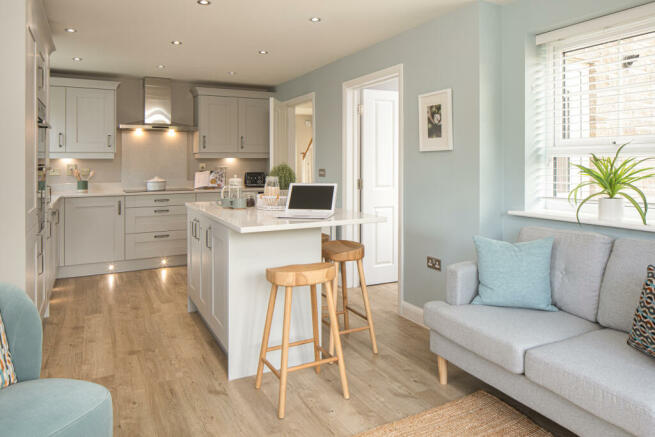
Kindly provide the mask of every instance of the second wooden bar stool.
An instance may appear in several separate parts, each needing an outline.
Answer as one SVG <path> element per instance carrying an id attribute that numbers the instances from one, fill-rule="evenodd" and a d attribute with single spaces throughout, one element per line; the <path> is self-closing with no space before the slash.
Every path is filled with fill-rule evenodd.
<path id="1" fill-rule="evenodd" d="M 339 328 L 333 296 L 332 283 L 336 276 L 336 270 L 333 264 L 327 263 L 292 265 L 266 269 L 267 280 L 272 283 L 267 312 L 256 379 L 256 390 L 261 387 L 264 364 L 280 379 L 278 416 L 281 420 L 285 414 L 287 375 L 291 372 L 314 366 L 319 374 L 321 364 L 337 362 L 339 369 L 344 398 L 349 399 L 349 394 L 342 348 L 338 333 Z M 293 287 L 310 286 L 312 313 L 313 338 L 289 343 L 289 336 L 291 316 L 292 293 Z M 319 329 L 317 295 L 317 284 L 323 284 L 328 297 L 328 314 L 331 321 L 330 328 L 333 336 L 337 338 L 336 345 L 336 356 L 326 351 L 319 343 Z M 285 296 L 282 344 L 278 346 L 269 347 L 268 344 L 278 287 L 285 286 Z M 288 351 L 289 347 L 299 346 L 313 342 L 315 359 L 316 360 L 288 368 Z M 280 370 L 276 369 L 266 358 L 267 352 L 281 350 L 281 361 Z M 321 359 L 321 353 L 330 357 Z"/>
<path id="2" fill-rule="evenodd" d="M 364 245 L 357 242 L 345 240 L 331 240 L 322 242 L 322 255 L 325 261 L 334 263 L 338 274 L 339 264 L 341 267 L 342 289 L 342 310 L 337 312 L 337 315 L 344 315 L 344 330 L 338 332 L 341 335 L 365 330 L 369 330 L 372 346 L 373 353 L 377 354 L 378 350 L 367 288 L 363 269 Z M 356 261 L 358 270 L 364 305 L 365 315 L 349 306 L 346 276 L 346 263 L 350 261 Z M 360 317 L 367 322 L 366 326 L 355 328 L 350 328 L 349 311 Z M 338 291 L 337 287 L 338 281 L 335 274 L 333 300 L 336 308 Z M 333 353 L 333 337 L 331 334 L 330 339 L 330 353 Z"/>

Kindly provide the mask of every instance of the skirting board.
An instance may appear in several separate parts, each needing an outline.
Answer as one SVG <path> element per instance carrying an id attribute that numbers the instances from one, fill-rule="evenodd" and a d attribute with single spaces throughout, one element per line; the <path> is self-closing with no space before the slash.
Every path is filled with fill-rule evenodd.
<path id="1" fill-rule="evenodd" d="M 400 315 L 405 318 L 427 329 L 423 322 L 423 308 L 417 306 L 402 300 L 401 306 L 401 310 Z"/>
<path id="2" fill-rule="evenodd" d="M 174 256 L 166 257 L 167 262 L 165 266 L 161 264 L 162 257 L 142 259 L 99 263 L 68 266 L 62 266 L 58 267 L 57 274 L 57 279 L 76 277 L 123 272 L 186 265 L 187 259 L 187 255 L 178 255 Z M 114 270 L 109 270 L 108 265 L 114 264 Z"/>

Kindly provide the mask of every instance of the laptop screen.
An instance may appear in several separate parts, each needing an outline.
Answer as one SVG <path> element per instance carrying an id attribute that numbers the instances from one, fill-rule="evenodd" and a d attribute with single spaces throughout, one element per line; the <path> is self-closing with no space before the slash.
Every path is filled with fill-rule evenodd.
<path id="1" fill-rule="evenodd" d="M 288 210 L 331 210 L 335 185 L 325 185 L 297 184 L 292 186 L 288 206 Z"/>

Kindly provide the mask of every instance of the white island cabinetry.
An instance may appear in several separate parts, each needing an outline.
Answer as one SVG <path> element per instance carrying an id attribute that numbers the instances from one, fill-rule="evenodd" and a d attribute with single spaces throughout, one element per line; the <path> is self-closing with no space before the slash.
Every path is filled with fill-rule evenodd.
<path id="1" fill-rule="evenodd" d="M 228 356 L 228 380 L 255 375 L 257 368 L 259 351 L 271 284 L 266 279 L 265 269 L 283 265 L 321 262 L 321 227 L 375 223 L 384 220 L 374 216 L 338 211 L 332 218 L 325 220 L 293 220 L 277 219 L 274 214 L 250 208 L 243 210 L 223 209 L 214 202 L 187 203 L 188 249 L 188 311 L 198 311 Z M 309 287 L 294 288 L 291 323 L 291 342 L 313 337 Z M 314 360 L 313 345 L 307 344 L 289 349 L 289 366 L 297 365 Z M 273 318 L 270 345 L 280 344 L 282 331 L 282 311 L 276 311 Z M 268 353 L 269 362 L 279 366 L 280 351 Z M 278 293 L 278 309 L 283 305 L 284 293 Z"/>

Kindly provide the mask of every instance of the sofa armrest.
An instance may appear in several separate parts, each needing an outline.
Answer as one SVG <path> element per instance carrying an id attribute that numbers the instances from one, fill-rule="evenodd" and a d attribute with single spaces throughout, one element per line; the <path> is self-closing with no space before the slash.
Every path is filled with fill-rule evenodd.
<path id="1" fill-rule="evenodd" d="M 447 269 L 446 286 L 447 290 L 446 297 L 446 301 L 452 305 L 465 305 L 470 303 L 477 294 L 478 286 L 478 278 L 477 263 L 472 261 L 467 261 L 449 265 Z"/>

